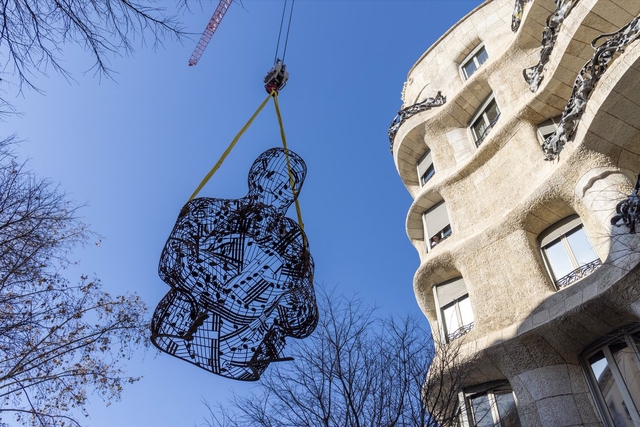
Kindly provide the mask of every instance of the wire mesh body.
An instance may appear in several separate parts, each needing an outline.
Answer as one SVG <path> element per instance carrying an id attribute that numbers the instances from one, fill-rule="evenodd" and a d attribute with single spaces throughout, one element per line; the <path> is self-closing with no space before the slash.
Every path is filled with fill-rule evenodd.
<path id="1" fill-rule="evenodd" d="M 313 286 L 313 262 L 304 232 L 296 222 L 285 216 L 287 209 L 295 199 L 306 173 L 306 166 L 300 157 L 289 151 L 290 179 L 284 148 L 267 150 L 254 162 L 249 175 L 249 195 L 240 199 L 196 198 L 187 203 L 182 210 L 162 253 L 159 268 L 160 277 L 172 288 L 160 302 L 152 318 L 152 343 L 161 350 L 216 374 L 239 380 L 257 380 L 271 362 L 282 360 L 286 337 L 304 338 L 312 332 L 318 320 L 318 314 Z"/>

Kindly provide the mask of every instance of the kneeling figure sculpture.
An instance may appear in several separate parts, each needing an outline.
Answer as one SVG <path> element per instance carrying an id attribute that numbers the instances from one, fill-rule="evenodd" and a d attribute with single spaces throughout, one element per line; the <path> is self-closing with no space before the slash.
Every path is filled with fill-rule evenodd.
<path id="1" fill-rule="evenodd" d="M 262 153 L 251 166 L 248 179 L 249 193 L 240 199 L 195 198 L 184 206 L 162 252 L 158 275 L 172 288 L 158 304 L 153 316 L 151 326 L 153 344 L 161 350 L 211 372 L 228 378 L 252 381 L 258 379 L 272 361 L 291 360 L 283 355 L 286 337 L 303 338 L 311 334 L 319 320 L 313 284 L 313 262 L 304 232 L 296 222 L 286 216 L 287 210 L 295 200 L 302 186 L 307 167 L 299 155 L 281 148 L 274 148 Z"/>

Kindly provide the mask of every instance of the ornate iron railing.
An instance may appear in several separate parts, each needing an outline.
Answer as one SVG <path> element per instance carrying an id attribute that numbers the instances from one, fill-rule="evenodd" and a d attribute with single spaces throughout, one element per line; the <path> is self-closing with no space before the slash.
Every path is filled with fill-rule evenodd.
<path id="1" fill-rule="evenodd" d="M 500 118 L 500 114 L 499 113 L 496 117 L 483 132 L 477 139 L 475 143 L 477 148 L 478 147 L 482 144 L 482 143 L 486 137 L 493 128 L 499 119 Z"/>
<path id="2" fill-rule="evenodd" d="M 528 3 L 532 0 L 515 0 L 514 10 L 512 16 L 512 21 L 511 28 L 513 32 L 517 32 L 519 28 L 522 18 L 523 14 L 524 4 Z"/>
<path id="3" fill-rule="evenodd" d="M 603 34 L 594 39 L 591 44 L 595 51 L 593 56 L 583 67 L 575 80 L 571 96 L 563 112 L 561 120 L 555 133 L 546 138 L 541 148 L 545 156 L 545 160 L 555 160 L 564 146 L 574 135 L 587 103 L 597 83 L 605 72 L 610 64 L 614 59 L 615 54 L 623 52 L 626 47 L 637 39 L 640 34 L 640 15 L 614 33 Z M 603 38 L 605 42 L 600 43 Z"/>
<path id="4" fill-rule="evenodd" d="M 601 265 L 601 259 L 597 259 L 578 268 L 556 281 L 556 285 L 558 289 L 562 289 L 579 280 L 589 275 L 594 271 Z"/>
<path id="5" fill-rule="evenodd" d="M 420 112 L 429 110 L 434 107 L 444 105 L 446 102 L 446 97 L 442 95 L 440 91 L 438 91 L 435 97 L 429 97 L 423 101 L 410 106 L 399 111 L 393 120 L 388 131 L 388 135 L 390 143 L 390 151 L 393 151 L 394 138 L 399 128 L 407 119 Z"/>
<path id="6" fill-rule="evenodd" d="M 526 82 L 529 83 L 531 92 L 536 92 L 543 79 L 544 68 L 548 61 L 555 45 L 558 33 L 561 26 L 565 19 L 569 14 L 573 7 L 579 0 L 556 0 L 556 10 L 550 14 L 546 21 L 542 36 L 542 45 L 540 53 L 540 61 L 534 66 L 523 70 L 523 75 Z"/>
<path id="7" fill-rule="evenodd" d="M 624 225 L 629 228 L 629 234 L 635 234 L 636 230 L 636 225 L 640 220 L 640 199 L 639 195 L 640 187 L 640 174 L 639 174 L 633 191 L 628 197 L 617 204 L 616 209 L 616 215 L 611 218 L 611 224 L 617 227 Z M 618 224 L 621 220 L 623 224 Z"/>
<path id="8" fill-rule="evenodd" d="M 462 336 L 468 333 L 474 326 L 474 322 L 472 322 L 459 328 L 455 331 L 454 332 L 447 335 L 447 341 L 450 342 L 461 337 Z"/>

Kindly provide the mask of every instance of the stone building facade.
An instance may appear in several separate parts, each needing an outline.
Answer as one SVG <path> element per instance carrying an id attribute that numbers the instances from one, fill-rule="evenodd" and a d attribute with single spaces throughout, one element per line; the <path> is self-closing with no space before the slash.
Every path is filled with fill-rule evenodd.
<path id="1" fill-rule="evenodd" d="M 640 166 L 640 39 L 638 42 L 640 0 L 487 0 L 467 15 L 430 47 L 410 70 L 403 91 L 404 107 L 390 129 L 391 149 L 399 175 L 413 199 L 406 221 L 407 234 L 422 261 L 413 279 L 416 296 L 438 342 L 462 341 L 467 352 L 476 357 L 460 398 L 461 424 L 484 426 L 639 426 L 640 420 L 640 278 L 637 267 L 640 251 L 637 237 L 626 228 L 610 225 L 618 203 L 632 192 Z"/>

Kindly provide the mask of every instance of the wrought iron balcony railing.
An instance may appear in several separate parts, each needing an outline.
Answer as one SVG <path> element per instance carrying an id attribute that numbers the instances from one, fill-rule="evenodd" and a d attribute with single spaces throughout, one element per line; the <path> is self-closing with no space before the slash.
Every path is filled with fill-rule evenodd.
<path id="1" fill-rule="evenodd" d="M 499 113 L 496 117 L 488 126 L 483 132 L 477 139 L 475 143 L 476 143 L 476 147 L 479 147 L 489 133 L 493 128 L 499 119 L 500 118 L 500 114 Z"/>
<path id="2" fill-rule="evenodd" d="M 447 335 L 447 342 L 450 342 L 461 337 L 462 336 L 468 333 L 474 326 L 474 322 L 472 322 L 459 328 L 455 331 L 454 332 Z"/>
<path id="3" fill-rule="evenodd" d="M 438 91 L 435 97 L 430 97 L 421 102 L 412 105 L 399 111 L 393 120 L 388 131 L 388 135 L 390 143 L 390 151 L 393 152 L 394 139 L 397 132 L 400 127 L 407 119 L 420 112 L 429 110 L 433 107 L 444 105 L 446 102 L 446 97 L 442 95 L 440 91 Z"/>
<path id="4" fill-rule="evenodd" d="M 589 275 L 594 271 L 601 265 L 601 259 L 597 259 L 578 268 L 556 281 L 556 285 L 558 289 L 562 289 L 579 280 Z"/>

